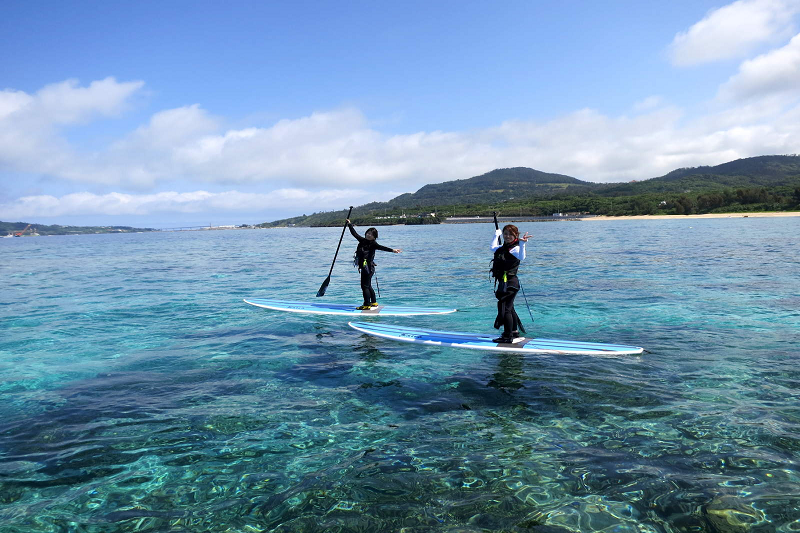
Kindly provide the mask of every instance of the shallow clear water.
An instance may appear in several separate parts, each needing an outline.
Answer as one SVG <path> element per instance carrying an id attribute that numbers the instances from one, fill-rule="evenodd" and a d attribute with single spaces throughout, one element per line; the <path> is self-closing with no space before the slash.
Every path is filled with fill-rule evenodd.
<path id="1" fill-rule="evenodd" d="M 401 531 L 679 532 L 800 531 L 800 369 L 800 219 L 731 219 L 537 223 L 521 226 L 535 234 L 520 276 L 535 321 L 532 325 L 522 297 L 516 306 L 530 333 L 543 337 L 640 345 L 652 352 L 639 357 L 525 356 L 430 347 L 368 337 L 349 328 L 344 317 L 281 314 L 243 304 L 245 296 L 311 300 L 327 274 L 340 230 L 333 228 L 0 239 L 0 394 L 0 532 L 49 531 Z M 491 224 L 381 228 L 380 243 L 405 249 L 403 254 L 377 254 L 381 303 L 459 307 L 459 313 L 444 316 L 368 318 L 446 330 L 491 332 L 495 306 L 489 274 Z M 349 261 L 355 242 L 346 235 L 325 301 L 359 302 L 358 276 Z"/>

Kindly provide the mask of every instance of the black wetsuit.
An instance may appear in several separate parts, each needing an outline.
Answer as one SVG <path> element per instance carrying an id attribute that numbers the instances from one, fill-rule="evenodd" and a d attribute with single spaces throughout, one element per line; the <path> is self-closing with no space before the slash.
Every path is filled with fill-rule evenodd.
<path id="1" fill-rule="evenodd" d="M 503 337 L 510 338 L 518 334 L 521 324 L 514 307 L 514 300 L 520 288 L 519 281 L 517 277 L 517 270 L 521 260 L 511 254 L 510 249 L 518 246 L 518 242 L 506 243 L 495 251 L 492 266 L 492 274 L 497 283 L 496 296 L 498 313 L 494 325 L 496 329 L 503 328 Z"/>
<path id="2" fill-rule="evenodd" d="M 379 244 L 376 241 L 367 239 L 359 235 L 355 230 L 352 224 L 347 225 L 353 237 L 357 239 L 359 243 L 355 253 L 355 265 L 359 270 L 361 277 L 361 288 L 365 306 L 377 301 L 374 290 L 371 285 L 371 280 L 375 272 L 375 267 L 374 258 L 376 250 L 393 252 L 393 249 L 387 247 Z"/>

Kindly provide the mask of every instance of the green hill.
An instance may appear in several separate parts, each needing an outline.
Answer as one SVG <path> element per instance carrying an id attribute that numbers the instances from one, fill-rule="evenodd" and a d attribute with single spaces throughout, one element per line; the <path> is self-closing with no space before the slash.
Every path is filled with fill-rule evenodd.
<path id="1" fill-rule="evenodd" d="M 795 189 L 800 187 L 800 155 L 772 155 L 740 159 L 719 165 L 677 169 L 663 176 L 640 181 L 601 184 L 588 182 L 566 175 L 547 173 L 524 167 L 499 169 L 471 178 L 427 185 L 415 192 L 401 195 L 387 202 L 375 202 L 356 207 L 351 218 L 362 223 L 378 224 L 439 222 L 430 213 L 450 213 L 484 215 L 496 210 L 521 214 L 543 215 L 558 211 L 575 211 L 594 214 L 687 214 L 693 212 L 776 210 L 794 208 L 800 197 Z M 347 211 L 336 211 L 311 214 L 262 224 L 266 226 L 298 225 L 303 226 L 341 225 Z M 405 212 L 410 218 L 398 219 Z"/>
<path id="2" fill-rule="evenodd" d="M 772 155 L 741 159 L 714 166 L 706 166 L 677 169 L 663 176 L 633 183 L 606 184 L 597 191 L 604 196 L 640 194 L 651 192 L 677 192 L 707 190 L 715 190 L 727 188 L 792 186 L 800 184 L 800 155 Z"/>
<path id="3" fill-rule="evenodd" d="M 512 198 L 521 198 L 535 196 L 544 196 L 566 192 L 573 193 L 584 192 L 595 189 L 599 185 L 563 175 L 547 173 L 524 167 L 514 168 L 498 169 L 476 177 L 423 186 L 416 192 L 401 195 L 385 203 L 388 208 L 457 205 L 498 202 Z"/>
<path id="4" fill-rule="evenodd" d="M 739 177 L 749 181 L 744 185 L 784 185 L 787 177 L 796 177 L 800 175 L 800 156 L 794 155 L 772 155 L 754 157 L 737 160 L 711 167 L 707 166 L 677 169 L 662 177 L 654 178 L 650 181 L 657 182 L 661 181 L 666 182 L 674 181 L 693 176 L 714 176 L 718 179 L 728 177 Z"/>
<path id="5" fill-rule="evenodd" d="M 23 222 L 6 222 L 0 221 L 0 235 L 16 234 L 25 231 L 23 236 L 40 235 L 68 235 L 85 234 L 118 233 L 144 232 L 157 231 L 152 228 L 137 228 L 126 226 L 74 226 L 46 225 Z M 28 227 L 27 231 L 24 230 Z"/>

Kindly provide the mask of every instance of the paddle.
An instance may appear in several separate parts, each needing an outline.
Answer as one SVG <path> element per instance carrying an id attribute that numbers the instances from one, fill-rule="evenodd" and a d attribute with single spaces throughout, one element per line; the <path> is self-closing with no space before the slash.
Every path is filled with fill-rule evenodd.
<path id="1" fill-rule="evenodd" d="M 332 272 L 345 231 L 347 227 L 347 222 L 346 220 L 340 238 L 330 269 L 328 276 L 326 277 L 316 295 L 318 297 L 324 296 L 327 288 L 330 282 L 330 279 Z M 350 206 L 346 219 L 349 219 L 353 208 L 353 206 Z"/>

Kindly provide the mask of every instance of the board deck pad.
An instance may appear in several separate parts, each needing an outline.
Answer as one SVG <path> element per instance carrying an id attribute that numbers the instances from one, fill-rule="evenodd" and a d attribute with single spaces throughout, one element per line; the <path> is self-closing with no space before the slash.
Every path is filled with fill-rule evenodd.
<path id="1" fill-rule="evenodd" d="M 522 337 L 518 342 L 501 344 L 492 341 L 500 334 L 490 335 L 430 330 L 382 323 L 349 322 L 350 326 L 361 332 L 379 337 L 400 341 L 431 345 L 492 351 L 547 354 L 596 355 L 637 355 L 643 353 L 644 349 L 640 347 L 623 345 L 582 342 L 552 339 Z"/>
<path id="2" fill-rule="evenodd" d="M 365 316 L 381 315 L 386 316 L 401 316 L 446 314 L 455 312 L 457 309 L 414 307 L 408 306 L 383 305 L 367 310 L 359 310 L 355 308 L 361 304 L 344 304 L 320 302 L 302 302 L 270 299 L 252 298 L 243 300 L 248 304 L 272 310 L 298 313 L 340 315 Z"/>

